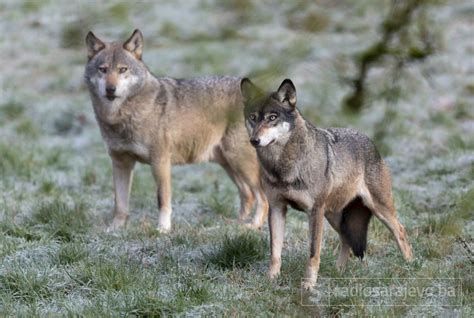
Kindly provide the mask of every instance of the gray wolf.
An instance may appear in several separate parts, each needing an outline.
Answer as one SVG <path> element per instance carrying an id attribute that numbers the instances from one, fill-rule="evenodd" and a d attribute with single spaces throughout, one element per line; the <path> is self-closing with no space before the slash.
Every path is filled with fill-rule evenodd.
<path id="1" fill-rule="evenodd" d="M 157 198 L 159 209 L 159 230 L 168 231 L 171 226 L 171 165 L 213 161 L 222 166 L 238 188 L 240 197 L 240 219 L 246 219 L 256 202 L 256 211 L 252 226 L 259 229 L 266 219 L 268 204 L 260 182 L 259 166 L 255 151 L 248 141 L 242 114 L 244 105 L 240 89 L 240 78 L 227 76 L 204 77 L 191 79 L 176 79 L 168 77 L 155 77 L 149 70 L 142 59 L 143 47 L 143 35 L 136 29 L 127 41 L 123 42 L 106 43 L 89 32 L 86 38 L 88 53 L 88 61 L 85 67 L 85 81 L 89 90 L 95 115 L 112 162 L 115 198 L 114 217 L 109 229 L 113 230 L 124 225 L 128 216 L 129 200 L 134 164 L 138 162 L 150 165 L 157 187 Z"/>
<path id="2" fill-rule="evenodd" d="M 279 274 L 281 265 L 281 252 L 283 243 L 285 222 L 288 205 L 298 210 L 306 212 L 309 218 L 309 232 L 310 254 L 303 286 L 308 289 L 312 289 L 316 282 L 319 268 L 324 216 L 340 236 L 341 247 L 336 266 L 341 270 L 347 262 L 351 248 L 354 255 L 362 259 L 366 250 L 367 230 L 371 216 L 374 215 L 382 221 L 393 234 L 404 257 L 408 262 L 414 257 L 404 228 L 398 220 L 392 197 L 391 180 L 389 170 L 371 140 L 366 136 L 352 129 L 336 128 L 325 129 L 317 128 L 304 119 L 296 107 L 296 89 L 290 79 L 284 80 L 277 91 L 269 94 L 265 93 L 246 78 L 241 81 L 242 93 L 245 99 L 245 121 L 251 142 L 256 148 L 262 171 L 262 181 L 270 206 L 269 222 L 271 242 L 271 260 L 268 274 L 271 279 Z"/>

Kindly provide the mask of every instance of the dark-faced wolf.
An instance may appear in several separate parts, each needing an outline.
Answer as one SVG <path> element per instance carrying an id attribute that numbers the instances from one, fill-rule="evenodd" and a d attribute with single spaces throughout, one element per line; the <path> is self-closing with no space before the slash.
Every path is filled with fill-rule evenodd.
<path id="1" fill-rule="evenodd" d="M 309 233 L 310 255 L 303 287 L 312 288 L 316 282 L 319 268 L 324 216 L 340 236 L 341 248 L 336 264 L 339 269 L 343 268 L 350 254 L 351 248 L 354 255 L 362 259 L 366 250 L 367 230 L 370 219 L 373 214 L 382 221 L 393 234 L 404 257 L 409 262 L 412 258 L 412 251 L 404 228 L 398 220 L 393 202 L 390 173 L 372 141 L 366 136 L 352 129 L 336 128 L 325 129 L 317 128 L 304 119 L 296 107 L 296 90 L 291 80 L 284 80 L 278 90 L 270 94 L 264 93 L 247 79 L 243 79 L 241 85 L 242 92 L 245 99 L 245 121 L 251 143 L 255 146 L 262 169 L 262 181 L 270 206 L 271 261 L 268 275 L 272 278 L 278 275 L 280 271 L 285 222 L 288 205 L 298 210 L 306 212 L 309 218 Z"/>
<path id="2" fill-rule="evenodd" d="M 107 43 L 99 39 L 90 31 L 87 37 L 88 61 L 85 68 L 85 80 L 87 84 L 98 124 L 112 162 L 115 197 L 114 217 L 109 229 L 115 229 L 124 225 L 127 219 L 133 168 L 137 161 L 150 165 L 157 184 L 157 194 L 159 210 L 159 221 L 158 228 L 163 231 L 168 231 L 171 226 L 171 165 L 214 161 L 224 168 L 238 188 L 240 196 L 240 219 L 246 219 L 256 201 L 256 211 L 252 226 L 258 228 L 265 222 L 268 209 L 268 204 L 260 183 L 259 166 L 255 151 L 248 141 L 242 114 L 244 105 L 240 89 L 241 78 L 227 76 L 204 77 L 185 80 L 166 77 L 154 77 L 142 60 L 143 44 L 143 36 L 139 30 L 135 30 L 129 39 L 122 43 Z"/>

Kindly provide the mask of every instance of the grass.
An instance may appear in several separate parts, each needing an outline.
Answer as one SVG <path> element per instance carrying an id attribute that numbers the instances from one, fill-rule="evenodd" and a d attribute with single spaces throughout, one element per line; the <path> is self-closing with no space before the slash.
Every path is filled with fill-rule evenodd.
<path id="1" fill-rule="evenodd" d="M 24 177 L 28 177 L 31 175 L 31 171 L 37 166 L 38 162 L 34 157 L 34 155 L 23 148 L 13 146 L 12 144 L 8 144 L 0 141 L 0 151 L 2 154 L 2 159 L 0 162 L 0 174 L 5 177 L 7 176 Z"/>
<path id="2" fill-rule="evenodd" d="M 457 215 L 452 214 L 448 214 L 437 218 L 433 217 L 428 218 L 425 224 L 425 233 L 430 234 L 435 232 L 439 235 L 444 236 L 453 236 L 461 234 L 463 228 L 461 222 L 463 221 L 456 216 Z"/>
<path id="3" fill-rule="evenodd" d="M 22 8 L 24 11 L 28 13 L 32 12 L 36 12 L 41 9 L 42 3 L 37 1 L 31 0 L 25 0 L 24 2 L 23 0 Z"/>
<path id="4" fill-rule="evenodd" d="M 79 20 L 69 23 L 63 27 L 61 33 L 61 46 L 65 48 L 77 48 L 82 47 L 86 35 L 86 31 L 87 27 L 84 20 Z"/>
<path id="5" fill-rule="evenodd" d="M 26 268 L 16 263 L 15 269 L 7 273 L 0 275 L 0 283 L 3 291 L 11 294 L 13 298 L 28 301 L 44 299 L 50 299 L 53 293 L 52 291 L 51 279 L 48 275 L 47 271 L 37 271 L 36 269 Z"/>
<path id="6" fill-rule="evenodd" d="M 469 220 L 472 216 L 472 212 L 474 211 L 474 187 L 471 188 L 471 189 L 464 193 L 457 199 L 456 204 L 456 215 L 465 220 Z M 471 168 L 471 170 L 474 170 L 474 169 Z"/>
<path id="7" fill-rule="evenodd" d="M 130 6 L 125 2 L 121 2 L 113 5 L 109 8 L 110 15 L 115 19 L 120 20 L 126 20 L 128 17 L 130 10 Z"/>
<path id="8" fill-rule="evenodd" d="M 50 203 L 44 203 L 38 207 L 37 211 L 33 213 L 30 223 L 39 228 L 43 231 L 60 240 L 67 241 L 72 241 L 75 237 L 88 232 L 92 224 L 85 204 L 81 202 L 76 202 L 72 206 L 57 199 Z"/>
<path id="9" fill-rule="evenodd" d="M 83 242 L 79 241 L 75 241 L 73 242 L 68 242 L 60 246 L 60 247 L 56 255 L 57 262 L 61 265 L 70 265 L 79 261 L 87 257 L 88 256 L 88 252 L 87 248 Z"/>
<path id="10" fill-rule="evenodd" d="M 101 291 L 119 291 L 126 292 L 138 288 L 139 285 L 143 285 L 145 278 L 137 264 L 131 264 L 122 258 L 117 262 L 113 260 L 100 257 L 86 263 L 79 269 L 78 273 L 74 279 L 80 285 Z"/>
<path id="11" fill-rule="evenodd" d="M 25 110 L 25 106 L 21 103 L 13 100 L 10 101 L 5 103 L 0 106 L 0 112 L 2 115 L 2 117 L 4 117 L 9 120 L 13 120 L 19 118 L 23 114 Z"/>
<path id="12" fill-rule="evenodd" d="M 357 62 L 354 57 L 378 38 L 376 27 L 388 10 L 388 1 L 281 1 L 277 5 L 268 1 L 198 1 L 192 6 L 185 0 L 137 3 L 115 0 L 93 6 L 87 2 L 12 1 L 0 2 L 0 17 L 9 30 L 5 30 L 5 60 L 1 71 L 0 146 L 0 317 L 74 316 L 95 317 L 137 316 L 149 317 L 178 316 L 473 316 L 474 280 L 472 273 L 473 252 L 474 170 L 474 132 L 473 83 L 469 78 L 471 43 L 468 13 L 474 10 L 470 2 L 439 3 L 426 13 L 436 21 L 436 31 L 444 42 L 433 55 L 410 65 L 401 75 L 393 71 L 393 62 L 383 61 L 367 75 L 367 105 L 359 115 L 347 114 L 340 105 L 350 88 L 344 79 L 353 78 Z M 291 78 L 297 86 L 299 110 L 319 126 L 355 127 L 373 138 L 392 172 L 393 190 L 397 212 L 408 233 L 416 259 L 407 265 L 387 228 L 375 218 L 370 223 L 367 258 L 362 262 L 352 257 L 341 274 L 335 267 L 340 238 L 330 229 L 325 230 L 317 291 L 325 295 L 336 290 L 324 284 L 324 279 L 350 279 L 343 284 L 354 287 L 359 278 L 373 278 L 360 284 L 364 288 L 396 285 L 396 279 L 412 279 L 415 288 L 440 287 L 440 282 L 420 278 L 459 278 L 462 283 L 462 294 L 452 299 L 433 299 L 432 308 L 420 307 L 430 300 L 414 295 L 404 299 L 395 296 L 382 306 L 371 306 L 371 298 L 365 295 L 335 295 L 329 307 L 321 307 L 311 293 L 301 293 L 300 286 L 309 255 L 307 215 L 289 210 L 280 276 L 273 282 L 266 278 L 270 254 L 268 224 L 260 231 L 250 231 L 237 224 L 238 191 L 221 168 L 212 164 L 173 167 L 173 228 L 168 235 L 157 231 L 156 185 L 148 167 L 137 164 L 130 202 L 130 215 L 127 227 L 113 234 L 105 231 L 114 203 L 111 163 L 98 129 L 82 77 L 86 55 L 83 38 L 90 29 L 105 39 L 126 39 L 135 27 L 141 29 L 145 37 L 144 62 L 157 74 L 180 78 L 212 74 L 248 75 L 255 83 L 274 90 L 284 78 Z M 461 301 L 464 306 L 448 307 L 443 305 Z M 393 307 L 407 302 L 411 307 Z"/>
<path id="13" fill-rule="evenodd" d="M 54 121 L 54 131 L 58 134 L 81 134 L 83 127 L 80 120 L 79 121 L 79 116 L 75 113 L 71 111 L 67 111 L 60 113 Z"/>
<path id="14" fill-rule="evenodd" d="M 12 241 L 13 238 L 20 238 L 27 241 L 37 240 L 41 239 L 41 236 L 31 228 L 22 226 L 15 223 L 9 220 L 3 220 L 1 224 L 1 230 L 5 238 L 9 238 Z M 8 243 L 8 241 L 5 242 Z"/>
<path id="15" fill-rule="evenodd" d="M 226 234 L 222 242 L 216 249 L 209 253 L 205 253 L 205 257 L 209 265 L 214 265 L 222 269 L 247 268 L 256 262 L 261 261 L 264 259 L 268 246 L 268 242 L 258 234 L 251 232 L 246 232 L 241 234 L 232 236 Z"/>
<path id="16" fill-rule="evenodd" d="M 220 189 L 222 190 L 216 189 L 218 190 L 213 192 L 201 200 L 201 205 L 204 210 L 210 211 L 222 217 L 235 217 L 236 214 L 234 204 L 235 200 L 235 196 L 233 192 L 227 189 Z"/>
<path id="17" fill-rule="evenodd" d="M 86 171 L 85 171 L 82 177 L 82 181 L 86 186 L 90 186 L 96 183 L 97 181 L 97 175 L 95 171 L 93 170 L 88 170 Z"/>
<path id="18" fill-rule="evenodd" d="M 328 15 L 315 9 L 311 9 L 303 14 L 298 10 L 298 14 L 294 14 L 289 16 L 287 23 L 288 27 L 297 31 L 302 31 L 315 33 L 324 31 L 330 24 L 330 19 Z"/>
<path id="19" fill-rule="evenodd" d="M 212 297 L 213 299 L 212 294 L 210 290 L 210 284 L 201 278 L 197 277 L 192 277 L 191 274 L 191 278 L 187 278 L 182 282 L 177 282 L 178 287 L 176 293 L 176 298 L 183 302 L 185 304 L 193 306 L 201 305 L 211 301 Z"/>
<path id="20" fill-rule="evenodd" d="M 252 13 L 255 6 L 252 0 L 230 0 L 228 1 L 224 1 L 218 4 L 223 7 L 221 8 L 224 10 L 231 13 L 238 22 L 242 23 L 249 23 L 252 19 Z"/>
<path id="21" fill-rule="evenodd" d="M 26 120 L 22 120 L 15 128 L 15 131 L 20 135 L 34 139 L 38 137 L 40 133 L 39 129 L 34 122 L 28 119 L 24 119 Z"/>

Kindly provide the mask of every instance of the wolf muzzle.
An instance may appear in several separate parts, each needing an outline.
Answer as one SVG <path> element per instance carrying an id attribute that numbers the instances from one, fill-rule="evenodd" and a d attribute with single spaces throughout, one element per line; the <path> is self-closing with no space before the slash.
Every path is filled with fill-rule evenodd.
<path id="1" fill-rule="evenodd" d="M 260 139 L 257 137 L 254 137 L 250 138 L 250 143 L 254 146 L 258 146 L 260 143 Z"/>

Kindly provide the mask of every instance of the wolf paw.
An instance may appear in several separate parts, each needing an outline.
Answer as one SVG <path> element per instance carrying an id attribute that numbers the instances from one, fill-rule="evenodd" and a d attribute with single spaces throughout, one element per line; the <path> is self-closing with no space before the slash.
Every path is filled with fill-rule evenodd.
<path id="1" fill-rule="evenodd" d="M 336 269 L 339 274 L 342 274 L 345 270 L 345 264 L 341 265 L 342 264 L 337 264 L 336 262 Z"/>
<path id="2" fill-rule="evenodd" d="M 171 209 L 163 209 L 159 211 L 158 225 L 157 229 L 161 234 L 169 233 L 171 229 Z"/>
<path id="3" fill-rule="evenodd" d="M 305 290 L 309 291 L 313 290 L 316 284 L 316 280 L 305 278 L 302 283 L 301 285 L 304 291 Z"/>
<path id="4" fill-rule="evenodd" d="M 267 273 L 267 277 L 271 280 L 274 280 L 279 276 L 280 270 L 276 268 L 270 268 Z"/>
<path id="5" fill-rule="evenodd" d="M 168 228 L 163 227 L 159 226 L 155 229 L 161 234 L 166 234 L 170 233 L 171 229 L 170 227 Z"/>
<path id="6" fill-rule="evenodd" d="M 107 227 L 106 232 L 109 233 L 114 232 L 121 228 L 125 225 L 126 221 L 126 218 L 119 218 L 115 217 L 110 225 Z"/>
<path id="7" fill-rule="evenodd" d="M 171 228 L 171 221 L 167 220 L 160 220 L 157 229 L 157 231 L 162 234 L 166 234 L 170 232 Z"/>
<path id="8" fill-rule="evenodd" d="M 304 290 L 313 290 L 316 284 L 317 280 L 317 274 L 313 272 L 309 272 L 309 270 L 308 269 L 307 273 L 303 279 L 302 283 L 301 285 Z"/>
<path id="9" fill-rule="evenodd" d="M 250 223 L 244 223 L 245 228 L 253 230 L 261 230 L 261 226 L 262 227 L 260 224 Z"/>

